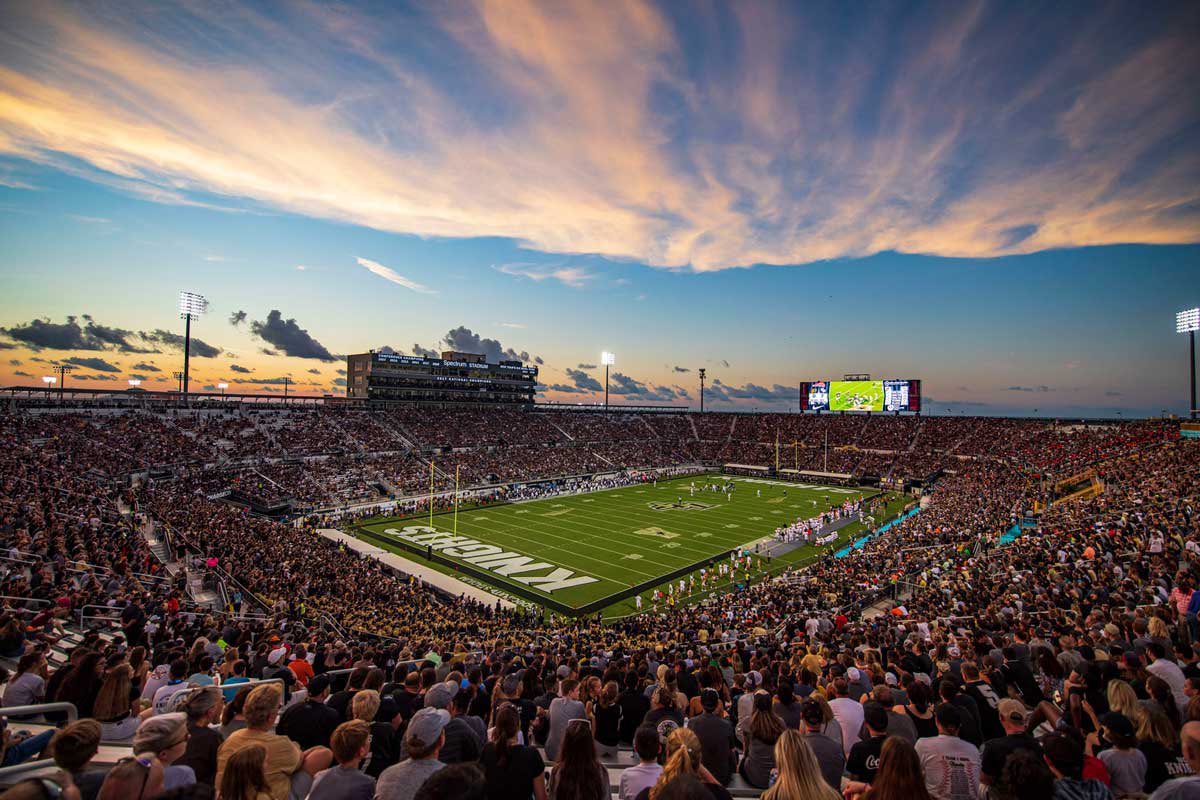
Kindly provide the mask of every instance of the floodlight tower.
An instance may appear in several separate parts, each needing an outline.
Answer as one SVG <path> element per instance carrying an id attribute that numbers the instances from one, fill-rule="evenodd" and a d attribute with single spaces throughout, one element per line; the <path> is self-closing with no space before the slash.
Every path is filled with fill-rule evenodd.
<path id="1" fill-rule="evenodd" d="M 52 376 L 43 376 L 42 379 L 45 385 L 46 389 L 46 398 L 48 402 L 49 397 L 49 393 L 53 385 L 57 380 L 57 378 Z"/>
<path id="2" fill-rule="evenodd" d="M 704 392 L 706 373 L 706 368 L 699 368 L 700 392 L 700 413 L 704 413 Z"/>
<path id="3" fill-rule="evenodd" d="M 74 367 L 70 365 L 61 364 L 56 366 L 52 369 L 58 373 L 58 382 L 60 397 L 60 403 L 64 400 L 65 381 L 66 375 L 74 371 Z"/>
<path id="4" fill-rule="evenodd" d="M 604 406 L 606 412 L 608 410 L 609 400 L 609 367 L 615 363 L 615 354 L 604 350 L 601 355 L 601 362 L 605 368 L 605 395 Z"/>
<path id="5" fill-rule="evenodd" d="M 190 339 L 190 324 L 193 319 L 197 319 L 206 312 L 208 305 L 207 299 L 201 295 L 196 293 L 181 291 L 179 297 L 179 309 L 181 318 L 185 319 L 184 367 L 181 388 L 184 403 L 187 403 L 189 373 Z"/>
<path id="6" fill-rule="evenodd" d="M 221 391 L 223 398 L 225 395 L 226 389 L 228 388 L 229 384 L 225 382 L 220 382 L 216 385 Z"/>
<path id="7" fill-rule="evenodd" d="M 140 379 L 132 378 L 127 381 L 131 389 L 139 387 L 141 383 Z"/>
<path id="8" fill-rule="evenodd" d="M 176 371 L 172 373 L 174 378 L 177 382 L 177 391 L 182 392 L 183 388 L 183 382 L 185 373 L 181 371 Z"/>
<path id="9" fill-rule="evenodd" d="M 1179 311 L 1176 316 L 1177 333 L 1185 333 L 1189 334 L 1190 348 L 1189 366 L 1190 370 L 1190 395 L 1189 416 L 1194 420 L 1197 416 L 1196 367 L 1195 342 L 1195 332 L 1200 329 L 1200 307 Z"/>

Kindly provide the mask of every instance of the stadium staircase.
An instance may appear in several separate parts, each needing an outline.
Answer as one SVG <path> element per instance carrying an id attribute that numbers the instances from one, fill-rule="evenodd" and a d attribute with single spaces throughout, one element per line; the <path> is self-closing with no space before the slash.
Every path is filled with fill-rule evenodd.
<path id="1" fill-rule="evenodd" d="M 700 441 L 699 433 L 694 421 L 693 415 L 689 413 L 684 416 L 688 420 L 692 433 L 692 440 L 698 442 Z"/>
<path id="2" fill-rule="evenodd" d="M 574 437 L 559 425 L 553 421 L 547 418 L 546 420 L 549 424 L 563 435 L 567 440 L 572 442 L 576 441 Z"/>

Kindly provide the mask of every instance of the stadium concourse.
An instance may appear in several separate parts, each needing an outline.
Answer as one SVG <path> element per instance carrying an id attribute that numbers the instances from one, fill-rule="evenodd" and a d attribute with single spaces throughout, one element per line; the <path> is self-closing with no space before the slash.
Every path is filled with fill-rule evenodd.
<path id="1" fill-rule="evenodd" d="M 0 782 L 52 774 L 87 798 L 182 796 L 337 798 L 529 798 L 808 797 L 1017 798 L 1192 797 L 1200 788 L 1200 629 L 1199 445 L 1168 420 L 1068 425 L 1044 420 L 817 415 L 530 412 L 416 408 L 374 411 L 224 407 L 189 410 L 147 404 L 139 408 L 15 407 L 0 414 L 0 537 L 5 579 L 0 633 L 5 731 Z M 247 508 L 354 517 L 358 508 L 417 501 L 431 479 L 444 492 L 456 470 L 470 487 L 686 465 L 768 467 L 879 479 L 921 494 L 921 511 L 849 551 L 704 600 L 601 624 L 594 618 L 544 617 L 527 608 L 504 609 L 449 595 L 332 543 L 307 524 L 279 522 Z M 1023 537 L 1001 537 L 1036 507 L 1041 515 Z"/>

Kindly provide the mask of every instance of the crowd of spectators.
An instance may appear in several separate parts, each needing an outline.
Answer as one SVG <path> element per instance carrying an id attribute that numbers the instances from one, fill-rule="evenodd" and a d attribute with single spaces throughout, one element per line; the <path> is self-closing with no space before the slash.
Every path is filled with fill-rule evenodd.
<path id="1" fill-rule="evenodd" d="M 770 800 L 902 797 L 943 800 L 1138 797 L 1172 800 L 1200 793 L 1200 519 L 1200 443 L 1167 439 L 1161 422 L 1081 430 L 978 420 L 1000 438 L 935 481 L 919 512 L 844 554 L 703 600 L 618 620 L 552 619 L 445 596 L 302 528 L 258 518 L 207 496 L 203 470 L 155 472 L 130 490 L 109 478 L 167 464 L 239 429 L 227 422 L 177 425 L 155 416 L 111 414 L 4 415 L 0 419 L 0 548 L 6 553 L 0 655 L 14 662 L 3 687 L 5 706 L 49 700 L 72 702 L 83 718 L 34 737 L 4 736 L 4 765 L 48 755 L 61 771 L 50 782 L 86 797 L 150 797 L 206 784 L 227 797 L 521 798 L 654 800 L 727 796 L 730 784 L 762 791 Z M 258 617 L 212 612 L 189 605 L 141 538 L 141 527 L 170 528 L 179 547 L 210 561 L 263 605 Z M 1047 509 L 1036 532 L 1002 543 L 998 535 L 1021 522 L 1034 498 L 1029 467 L 1096 470 L 1103 492 Z M 621 453 L 686 463 L 682 423 L 642 420 L 591 450 L 610 461 Z M 80 608 L 106 605 L 119 620 L 116 636 L 86 635 L 52 666 L 46 652 Z M 952 455 L 981 436 L 955 418 L 947 435 L 926 420 L 878 443 L 916 442 L 922 453 Z M 322 449 L 329 441 L 313 415 L 297 415 L 296 433 L 279 420 L 254 425 L 281 447 Z M 854 456 L 875 423 L 830 421 L 831 455 Z M 129 738 L 134 758 L 104 769 L 91 766 L 101 739 Z M 559 426 L 555 452 L 573 450 L 607 423 Z M 377 421 L 338 426 L 365 448 Z M 107 449 L 108 438 L 132 435 L 148 440 Z M 744 419 L 731 419 L 724 445 L 739 439 Z M 613 787 L 603 764 L 623 767 Z"/>

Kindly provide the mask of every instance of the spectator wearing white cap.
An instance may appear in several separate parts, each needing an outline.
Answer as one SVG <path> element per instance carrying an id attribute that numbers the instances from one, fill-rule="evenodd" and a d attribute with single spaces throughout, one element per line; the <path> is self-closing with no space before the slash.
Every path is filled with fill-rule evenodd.
<path id="1" fill-rule="evenodd" d="M 450 714 L 443 709 L 427 706 L 414 714 L 408 723 L 403 744 L 407 755 L 407 759 L 384 770 L 376 781 L 375 800 L 412 800 L 426 779 L 446 766 L 438 758 L 445 741 L 445 730 L 450 722 Z"/>
<path id="2" fill-rule="evenodd" d="M 285 707 L 291 700 L 291 690 L 296 684 L 297 680 L 294 672 L 286 666 L 288 652 L 285 646 L 281 645 L 268 653 L 267 660 L 267 665 L 262 671 L 263 680 L 278 679 L 283 682 L 283 700 Z"/>
<path id="3" fill-rule="evenodd" d="M 738 697 L 736 706 L 737 716 L 737 723 L 735 727 L 735 733 L 739 741 L 745 743 L 745 733 L 750 723 L 754 702 L 754 696 L 760 689 L 762 682 L 762 674 L 756 670 L 752 670 L 744 674 L 744 693 Z"/>

